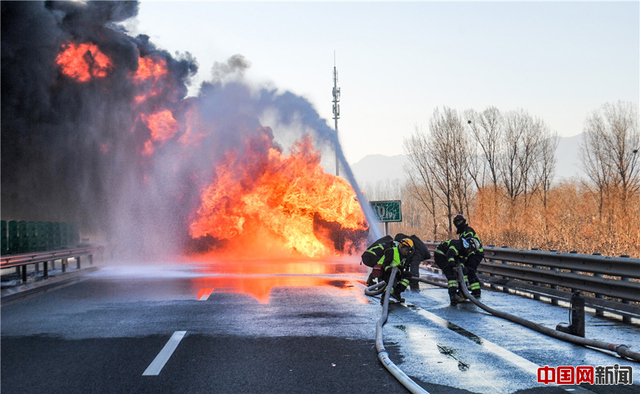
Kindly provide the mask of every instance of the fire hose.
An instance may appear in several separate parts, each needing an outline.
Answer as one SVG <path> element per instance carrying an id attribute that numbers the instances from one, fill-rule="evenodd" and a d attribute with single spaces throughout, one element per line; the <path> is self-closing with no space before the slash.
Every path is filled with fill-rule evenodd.
<path id="1" fill-rule="evenodd" d="M 388 314 L 388 308 L 390 295 L 398 269 L 397 267 L 393 267 L 390 277 L 390 284 L 386 288 L 386 293 L 384 297 L 383 308 L 381 316 L 376 325 L 376 348 L 378 352 L 378 359 L 391 374 L 406 388 L 412 393 L 430 394 L 416 383 L 391 361 L 388 353 L 384 347 L 382 331 L 383 326 L 386 322 Z M 370 295 L 374 295 L 381 294 L 385 289 L 385 281 L 373 285 L 365 289 L 365 294 Z"/>
<path id="2" fill-rule="evenodd" d="M 492 315 L 506 319 L 546 335 L 568 342 L 584 346 L 588 346 L 602 349 L 614 352 L 621 356 L 640 362 L 640 353 L 632 351 L 625 344 L 614 344 L 592 339 L 584 338 L 548 328 L 508 313 L 495 310 L 485 305 L 472 296 L 468 290 L 465 283 L 463 270 L 462 266 L 458 266 L 456 271 L 458 284 L 463 293 L 466 298 L 479 307 Z M 430 282 L 421 278 L 421 281 L 432 283 Z"/>

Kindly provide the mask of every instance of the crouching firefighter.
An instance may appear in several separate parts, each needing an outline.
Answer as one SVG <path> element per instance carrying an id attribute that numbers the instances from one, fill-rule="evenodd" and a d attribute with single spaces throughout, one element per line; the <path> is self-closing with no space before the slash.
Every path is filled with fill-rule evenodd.
<path id="1" fill-rule="evenodd" d="M 362 263 L 371 268 L 375 268 L 378 263 L 384 256 L 385 250 L 394 246 L 395 246 L 393 239 L 389 234 L 373 242 L 361 255 Z M 374 270 L 370 274 L 366 283 L 368 287 L 374 284 L 374 279 L 378 278 L 378 273 L 374 276 Z"/>
<path id="2" fill-rule="evenodd" d="M 465 300 L 465 298 L 458 288 L 458 284 L 456 272 L 458 265 L 462 265 L 465 276 L 463 280 L 467 281 L 466 267 L 464 265 L 467 261 L 469 254 L 476 250 L 479 246 L 479 242 L 474 238 L 468 239 L 464 238 L 454 239 L 445 241 L 439 244 L 434 253 L 434 259 L 437 266 L 442 270 L 448 281 L 448 290 L 451 304 L 454 305 Z"/>
<path id="3" fill-rule="evenodd" d="M 408 236 L 399 232 L 395 237 L 395 241 L 400 242 L 402 239 L 409 238 L 413 241 L 413 253 L 406 258 L 410 261 L 410 268 L 411 276 L 410 283 L 413 285 L 417 285 L 420 277 L 420 273 L 419 268 L 422 261 L 430 259 L 431 255 L 428 249 L 421 239 L 415 235 Z"/>
<path id="4" fill-rule="evenodd" d="M 391 289 L 391 296 L 400 302 L 404 302 L 404 298 L 401 297 L 401 293 L 409 286 L 411 274 L 410 269 L 410 264 L 407 258 L 413 251 L 414 243 L 410 238 L 405 238 L 394 246 L 385 250 L 384 255 L 373 269 L 373 273 L 374 277 L 380 278 L 388 284 L 391 278 L 391 273 L 394 267 L 398 268 L 393 287 Z M 381 304 L 383 304 L 386 296 L 386 285 L 381 298 Z"/>

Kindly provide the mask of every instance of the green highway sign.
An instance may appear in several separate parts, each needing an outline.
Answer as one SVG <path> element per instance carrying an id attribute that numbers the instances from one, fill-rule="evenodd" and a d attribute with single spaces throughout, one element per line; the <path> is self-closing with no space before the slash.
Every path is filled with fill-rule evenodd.
<path id="1" fill-rule="evenodd" d="M 399 200 L 391 200 L 389 201 L 370 201 L 370 204 L 379 221 L 384 223 L 389 222 L 402 222 L 401 201 Z"/>

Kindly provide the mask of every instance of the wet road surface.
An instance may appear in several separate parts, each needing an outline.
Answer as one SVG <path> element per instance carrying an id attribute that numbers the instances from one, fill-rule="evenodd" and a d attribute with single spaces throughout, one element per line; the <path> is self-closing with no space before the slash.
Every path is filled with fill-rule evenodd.
<path id="1" fill-rule="evenodd" d="M 377 360 L 375 346 L 375 326 L 381 312 L 379 298 L 365 296 L 363 290 L 368 268 L 357 263 L 354 257 L 329 261 L 221 261 L 150 262 L 119 262 L 107 265 L 73 285 L 2 306 L 2 391 L 9 393 L 147 393 L 202 393 L 206 392 L 275 393 L 400 393 L 407 392 Z M 405 292 L 406 303 L 392 305 L 384 331 L 384 342 L 392 360 L 409 376 L 431 393 L 548 393 L 561 392 L 640 393 L 640 364 L 623 360 L 608 353 L 565 343 L 490 315 L 470 303 L 449 307 L 446 290 L 422 283 L 419 287 Z M 537 369 L 546 366 L 611 366 L 615 364 L 633 366 L 633 385 L 592 386 L 546 385 L 537 382 Z M 484 291 L 482 301 L 494 308 L 552 327 L 568 320 L 568 309 L 498 292 Z M 587 315 L 587 337 L 629 345 L 634 351 L 640 347 L 640 327 Z"/>

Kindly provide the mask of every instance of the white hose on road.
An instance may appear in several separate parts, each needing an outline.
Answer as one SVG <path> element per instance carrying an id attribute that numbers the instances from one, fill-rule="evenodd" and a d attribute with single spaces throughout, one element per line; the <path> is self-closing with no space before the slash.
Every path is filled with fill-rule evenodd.
<path id="1" fill-rule="evenodd" d="M 376 326 L 376 348 L 378 352 L 378 358 L 385 368 L 406 388 L 412 393 L 430 394 L 416 383 L 390 360 L 389 355 L 384 347 L 382 327 L 386 322 L 388 314 L 388 308 L 390 295 L 397 272 L 397 267 L 393 267 L 390 278 L 390 286 L 386 286 L 386 293 L 384 300 L 382 314 Z M 384 289 L 385 282 L 380 283 L 369 287 L 364 291 L 368 295 L 381 294 Z"/>
<path id="2" fill-rule="evenodd" d="M 552 329 L 510 314 L 493 309 L 483 304 L 470 294 L 466 286 L 465 281 L 459 279 L 464 277 L 464 273 L 462 267 L 458 266 L 457 271 L 459 287 L 467 299 L 482 309 L 495 316 L 503 318 L 511 321 L 546 335 L 568 342 L 584 346 L 588 346 L 602 349 L 614 352 L 621 356 L 640 362 L 640 353 L 632 351 L 625 344 L 614 344 L 592 339 L 585 338 L 573 335 Z"/>

